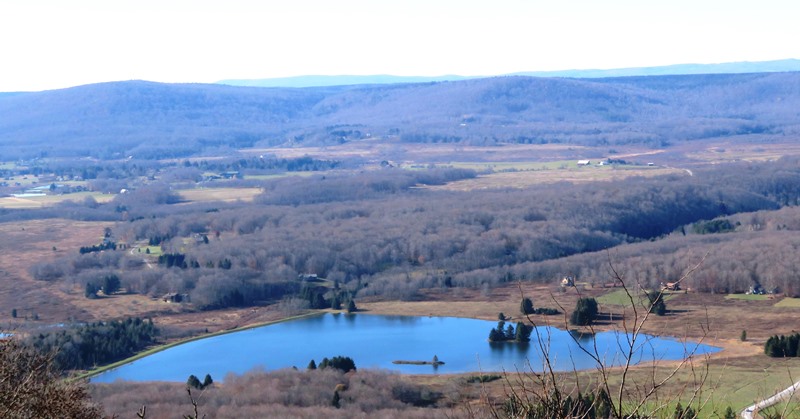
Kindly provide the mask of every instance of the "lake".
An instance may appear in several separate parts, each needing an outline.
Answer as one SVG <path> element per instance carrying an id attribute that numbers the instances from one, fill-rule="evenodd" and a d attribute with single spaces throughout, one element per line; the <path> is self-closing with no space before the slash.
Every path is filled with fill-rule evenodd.
<path id="1" fill-rule="evenodd" d="M 295 366 L 304 369 L 313 358 L 318 365 L 322 358 L 340 355 L 352 358 L 359 369 L 374 368 L 416 374 L 511 371 L 532 369 L 541 372 L 543 364 L 537 333 L 549 347 L 550 358 L 556 370 L 595 369 L 595 362 L 579 348 L 579 343 L 586 348 L 593 347 L 592 336 L 571 337 L 570 332 L 551 327 L 539 327 L 531 334 L 531 344 L 487 342 L 488 334 L 497 322 L 462 318 L 391 316 L 360 314 L 327 314 L 304 318 L 197 340 L 173 347 L 93 377 L 91 382 L 111 382 L 119 379 L 135 381 L 170 381 L 183 382 L 192 374 L 202 378 L 207 373 L 220 382 L 228 372 L 240 374 L 257 367 L 268 371 Z M 637 340 L 634 362 L 681 359 L 692 353 L 701 354 L 717 352 L 720 348 L 672 339 L 641 335 Z M 626 333 L 604 332 L 594 336 L 601 357 L 607 365 L 618 365 L 624 361 L 618 347 L 628 347 Z M 435 368 L 430 365 L 395 365 L 394 360 L 431 360 L 435 354 L 445 364 Z"/>

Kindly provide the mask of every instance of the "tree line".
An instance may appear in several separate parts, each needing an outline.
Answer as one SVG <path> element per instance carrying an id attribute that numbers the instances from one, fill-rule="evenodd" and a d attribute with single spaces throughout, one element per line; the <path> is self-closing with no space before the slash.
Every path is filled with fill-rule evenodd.
<path id="1" fill-rule="evenodd" d="M 774 335 L 767 339 L 765 343 L 764 350 L 765 354 L 771 357 L 795 357 L 800 356 L 800 333 L 794 333 L 788 336 L 782 335 Z"/>
<path id="2" fill-rule="evenodd" d="M 89 369 L 99 365 L 105 365 L 131 356 L 154 343 L 158 333 L 158 329 L 150 319 L 145 320 L 140 318 L 126 318 L 128 319 L 105 322 L 98 322 L 64 328 L 53 332 L 33 334 L 26 340 L 26 344 L 45 354 L 53 354 L 53 365 L 59 370 Z"/>

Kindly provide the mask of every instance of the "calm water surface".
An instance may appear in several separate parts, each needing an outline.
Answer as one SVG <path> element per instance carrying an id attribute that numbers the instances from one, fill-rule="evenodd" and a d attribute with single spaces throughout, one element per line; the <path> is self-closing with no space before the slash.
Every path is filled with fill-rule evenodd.
<path id="1" fill-rule="evenodd" d="M 191 373 L 199 377 L 209 374 L 218 382 L 228 373 L 240 374 L 257 367 L 272 370 L 295 366 L 304 369 L 312 358 L 318 363 L 324 358 L 340 355 L 352 357 L 358 368 L 376 368 L 416 374 L 529 370 L 542 371 L 541 349 L 536 339 L 538 334 L 549 351 L 556 370 L 591 369 L 596 365 L 580 348 L 569 332 L 549 327 L 540 327 L 533 332 L 530 344 L 506 343 L 488 343 L 488 333 L 498 322 L 462 318 L 389 316 L 361 314 L 325 314 L 320 316 L 285 322 L 189 342 L 149 356 L 92 378 L 92 382 L 111 382 L 119 379 L 137 381 L 185 381 Z M 699 354 L 717 352 L 718 348 L 666 338 L 656 338 L 642 335 L 636 341 L 635 363 L 656 359 L 681 359 L 692 353 Z M 594 336 L 598 350 L 607 365 L 625 362 L 618 349 L 628 347 L 627 335 L 614 332 L 603 332 Z M 394 365 L 393 360 L 431 360 L 434 355 L 446 363 L 437 368 L 427 365 Z M 582 347 L 593 348 L 592 337 L 584 336 L 578 339 Z"/>

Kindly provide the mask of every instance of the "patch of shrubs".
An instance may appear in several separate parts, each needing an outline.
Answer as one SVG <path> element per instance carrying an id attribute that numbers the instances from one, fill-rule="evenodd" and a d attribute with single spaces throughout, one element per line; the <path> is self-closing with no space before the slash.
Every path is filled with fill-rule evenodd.
<path id="1" fill-rule="evenodd" d="M 466 379 L 466 382 L 471 384 L 474 383 L 485 383 L 498 380 L 502 378 L 502 375 L 492 374 L 490 375 L 481 375 L 471 376 Z"/>

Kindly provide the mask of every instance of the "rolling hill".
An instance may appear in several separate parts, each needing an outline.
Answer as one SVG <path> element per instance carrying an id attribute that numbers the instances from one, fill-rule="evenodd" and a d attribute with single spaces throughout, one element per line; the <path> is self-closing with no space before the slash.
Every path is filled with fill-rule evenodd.
<path id="1" fill-rule="evenodd" d="M 322 145 L 369 139 L 405 142 L 440 142 L 485 145 L 504 143 L 560 143 L 599 146 L 638 144 L 662 147 L 679 142 L 757 134 L 765 139 L 796 135 L 800 129 L 800 73 L 761 73 L 757 74 L 732 74 L 574 79 L 515 76 L 427 83 L 301 88 L 236 87 L 212 84 L 165 84 L 137 81 L 96 84 L 58 90 L 0 96 L 0 154 L 3 160 L 41 156 L 89 156 L 107 158 L 130 156 L 146 159 L 224 153 L 243 147 L 262 146 Z"/>
<path id="2" fill-rule="evenodd" d="M 624 68 L 614 69 L 582 69 L 547 71 L 534 71 L 505 74 L 504 76 L 520 76 L 574 78 L 593 78 L 705 74 L 728 74 L 800 71 L 800 60 L 796 59 L 749 62 L 736 62 L 713 64 L 680 64 L 664 66 Z M 490 76 L 472 76 L 446 75 L 433 77 L 417 76 L 369 75 L 340 75 L 336 76 L 320 75 L 306 75 L 303 76 L 254 79 L 238 79 L 220 80 L 219 84 L 235 86 L 266 87 L 309 87 L 355 85 L 413 83 L 452 81 L 492 77 Z"/>

